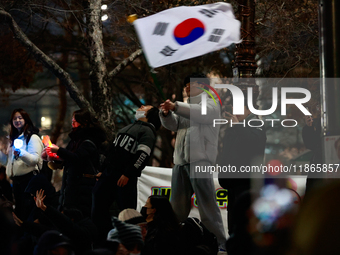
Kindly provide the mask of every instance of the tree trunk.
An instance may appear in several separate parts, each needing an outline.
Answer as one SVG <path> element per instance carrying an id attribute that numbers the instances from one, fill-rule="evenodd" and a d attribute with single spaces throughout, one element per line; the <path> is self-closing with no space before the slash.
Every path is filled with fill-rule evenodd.
<path id="1" fill-rule="evenodd" d="M 107 71 L 106 67 L 102 33 L 101 10 L 101 0 L 85 0 L 83 3 L 86 17 L 87 31 L 87 39 L 89 50 L 90 76 L 90 80 L 92 88 L 92 104 L 97 115 L 108 130 L 112 130 L 114 126 L 113 117 L 113 108 L 111 92 L 111 88 L 107 84 Z"/>

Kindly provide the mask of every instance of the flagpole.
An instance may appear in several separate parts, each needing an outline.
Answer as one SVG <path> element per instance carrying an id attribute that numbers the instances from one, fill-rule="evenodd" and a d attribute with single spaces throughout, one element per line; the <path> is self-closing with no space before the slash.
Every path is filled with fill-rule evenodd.
<path id="1" fill-rule="evenodd" d="M 161 96 L 164 101 L 166 100 L 165 96 L 160 86 L 160 84 L 157 78 L 156 73 L 149 65 L 150 69 L 150 72 L 155 84 Z"/>

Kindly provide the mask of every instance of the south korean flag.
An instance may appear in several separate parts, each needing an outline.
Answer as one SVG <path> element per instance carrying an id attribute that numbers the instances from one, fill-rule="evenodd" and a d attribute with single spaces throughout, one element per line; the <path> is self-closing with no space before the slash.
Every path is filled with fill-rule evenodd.
<path id="1" fill-rule="evenodd" d="M 150 66 L 154 68 L 196 57 L 227 47 L 233 43 L 240 43 L 240 22 L 235 18 L 231 4 L 221 3 L 212 4 L 190 7 L 183 6 L 170 9 L 161 12 L 144 18 L 138 19 L 133 23 L 135 27 L 145 55 Z"/>

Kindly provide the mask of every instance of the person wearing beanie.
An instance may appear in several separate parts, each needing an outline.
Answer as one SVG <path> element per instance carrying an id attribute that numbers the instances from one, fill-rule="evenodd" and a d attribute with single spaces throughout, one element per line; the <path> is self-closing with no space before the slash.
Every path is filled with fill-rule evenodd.
<path id="1" fill-rule="evenodd" d="M 126 209 L 125 209 L 119 213 L 118 218 L 121 221 L 123 221 L 127 223 L 137 225 L 142 223 L 146 223 L 146 221 L 142 215 L 141 213 L 134 209 L 130 208 Z"/>
<path id="2" fill-rule="evenodd" d="M 117 235 L 113 232 L 110 231 L 111 233 L 110 240 L 114 239 L 118 239 L 122 245 L 124 245 L 126 249 L 130 252 L 130 254 L 139 254 L 144 244 L 142 237 L 141 230 L 142 229 L 138 226 L 123 222 L 114 217 L 113 219 L 113 223 L 117 231 Z"/>

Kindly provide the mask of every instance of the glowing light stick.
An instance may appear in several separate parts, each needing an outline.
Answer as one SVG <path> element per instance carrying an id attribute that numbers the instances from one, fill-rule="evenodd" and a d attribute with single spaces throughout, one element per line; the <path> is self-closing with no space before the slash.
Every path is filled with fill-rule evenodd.
<path id="1" fill-rule="evenodd" d="M 51 151 L 51 147 L 53 147 L 53 145 L 51 141 L 49 136 L 47 135 L 45 136 L 44 136 L 42 141 L 43 143 L 47 148 L 46 147 L 46 152 L 50 160 L 54 161 L 55 160 L 60 160 L 60 158 L 56 153 L 52 153 Z"/>
<path id="2" fill-rule="evenodd" d="M 14 141 L 14 145 L 15 149 L 20 149 L 23 145 L 23 140 L 19 139 L 15 139 Z"/>
<path id="3" fill-rule="evenodd" d="M 16 159 L 18 159 L 20 152 L 20 148 L 23 146 L 23 140 L 19 139 L 15 139 L 13 144 L 14 148 L 14 152 L 15 151 L 19 152 L 19 153 L 18 155 L 14 155 L 14 159 L 18 160 Z"/>
<path id="4" fill-rule="evenodd" d="M 47 135 L 43 137 L 42 143 L 47 147 L 53 146 L 52 145 L 52 144 L 49 136 Z"/>

